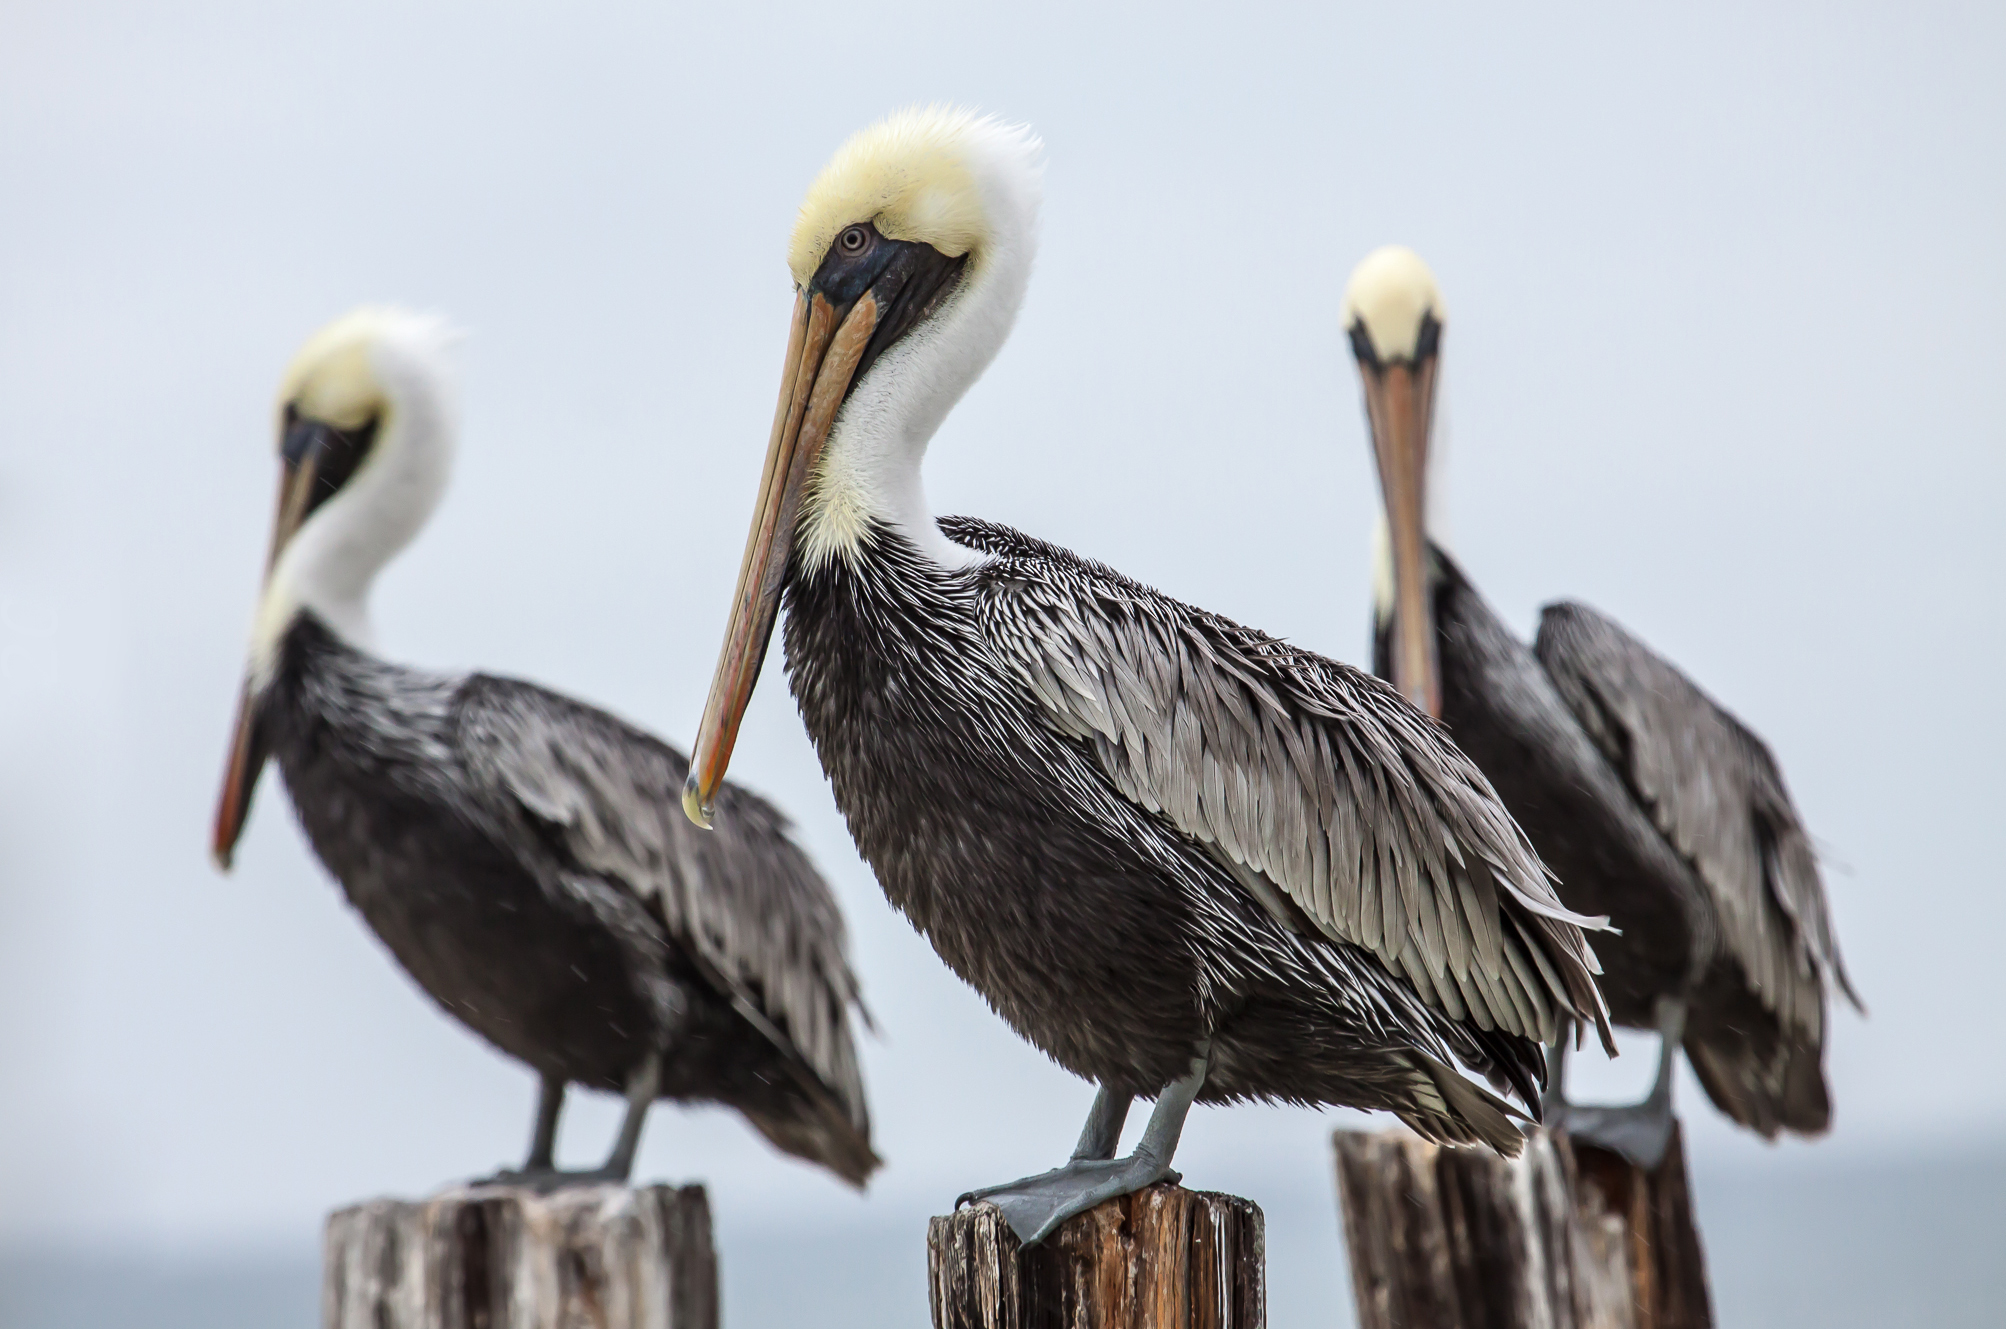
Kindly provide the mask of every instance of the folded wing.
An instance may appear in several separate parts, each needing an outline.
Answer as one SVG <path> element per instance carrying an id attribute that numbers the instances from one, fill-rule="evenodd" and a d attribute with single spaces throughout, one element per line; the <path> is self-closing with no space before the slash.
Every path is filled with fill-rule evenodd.
<path id="1" fill-rule="evenodd" d="M 1534 650 L 1565 701 L 1676 850 L 1688 859 L 1717 903 L 1726 945 L 1744 969 L 1751 988 L 1785 1026 L 1817 1042 L 1822 1032 L 1825 981 L 1829 978 L 1858 1006 L 1859 1001 L 1843 968 L 1812 846 L 1771 754 L 1763 742 L 1676 669 L 1608 618 L 1581 604 L 1559 603 L 1545 608 Z"/>
<path id="2" fill-rule="evenodd" d="M 1607 1025 L 1582 928 L 1602 925 L 1564 910 L 1536 855 L 1481 774 L 1432 721 L 1375 678 L 1160 595 L 1106 568 L 1001 527 L 959 518 L 941 523 L 952 539 L 995 556 L 980 572 L 980 612 L 987 635 L 1057 729 L 1086 743 L 1118 791 L 1202 845 L 1278 918 L 1296 930 L 1365 949 L 1454 1019 L 1542 1041 L 1556 1037 L 1562 1016 L 1595 1022 L 1607 1043 Z"/>
<path id="3" fill-rule="evenodd" d="M 849 1022 L 850 1008 L 862 1009 L 858 986 L 847 960 L 844 925 L 829 888 L 789 836 L 786 819 L 759 797 L 729 784 L 720 793 L 716 831 L 698 830 L 679 808 L 688 763 L 682 753 L 604 713 L 527 683 L 476 675 L 460 693 L 458 720 L 461 754 L 472 776 L 528 816 L 580 869 L 630 890 L 650 906 L 711 984 L 784 1058 L 811 1097 L 824 1101 L 849 1127 L 841 1158 L 824 1159 L 858 1182 L 874 1165 L 863 1085 Z"/>

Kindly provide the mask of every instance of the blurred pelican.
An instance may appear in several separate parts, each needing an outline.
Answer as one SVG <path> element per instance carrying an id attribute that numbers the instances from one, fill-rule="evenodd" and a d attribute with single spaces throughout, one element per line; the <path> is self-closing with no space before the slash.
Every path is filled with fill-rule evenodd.
<path id="1" fill-rule="evenodd" d="M 648 1106 L 658 1098 L 732 1105 L 777 1146 L 860 1186 L 877 1164 L 848 1016 L 859 1000 L 835 901 L 770 804 L 739 788 L 723 790 L 729 829 L 705 837 L 676 813 L 688 762 L 677 750 L 603 712 L 530 683 L 480 674 L 435 674 L 395 665 L 373 654 L 366 599 L 376 572 L 415 535 L 443 493 L 457 431 L 441 325 L 394 309 L 361 309 L 312 338 L 287 372 L 279 400 L 279 507 L 212 844 L 227 870 L 263 766 L 275 756 L 307 839 L 359 912 L 415 981 L 452 1016 L 541 1077 L 533 1144 L 526 1165 L 495 1180 L 545 1187 L 628 1177 Z M 624 1093 L 627 1115 L 606 1163 L 583 1173 L 558 1171 L 552 1155 L 562 1098 L 569 1083 Z"/>
<path id="2" fill-rule="evenodd" d="M 1360 373 L 1384 506 L 1376 574 L 1375 670 L 1444 722 L 1455 741 L 1483 769 L 1558 881 L 1568 907 L 1608 915 L 1619 934 L 1595 942 L 1606 969 L 1601 985 L 1616 1023 L 1661 1033 L 1657 1081 L 1642 1105 L 1616 1110 L 1565 1105 L 1558 1064 L 1550 1088 L 1569 1128 L 1653 1167 L 1670 1140 L 1672 1059 L 1680 1042 L 1712 1100 L 1729 1116 L 1764 1135 L 1823 1132 L 1831 1117 L 1823 1068 L 1828 981 L 1858 1003 L 1842 966 L 1811 844 L 1767 746 L 1679 671 L 1596 610 L 1568 601 L 1547 606 L 1531 650 L 1512 635 L 1426 528 L 1429 439 L 1446 311 L 1432 274 L 1413 251 L 1391 246 L 1369 255 L 1353 273 L 1344 302 L 1347 330 Z"/>

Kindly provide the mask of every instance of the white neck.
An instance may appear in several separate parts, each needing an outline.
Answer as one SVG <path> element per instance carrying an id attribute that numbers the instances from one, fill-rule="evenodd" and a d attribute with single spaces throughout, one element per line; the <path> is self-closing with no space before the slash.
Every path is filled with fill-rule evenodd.
<path id="1" fill-rule="evenodd" d="M 804 503 L 800 547 L 804 565 L 812 570 L 834 558 L 853 559 L 869 539 L 874 522 L 895 530 L 935 563 L 953 569 L 979 557 L 941 535 L 926 499 L 920 471 L 927 445 L 951 408 L 982 373 L 1005 341 L 1023 300 L 1036 248 L 1036 178 L 1000 170 L 982 181 L 995 237 L 971 257 L 958 290 L 940 310 L 884 352 L 854 387 L 834 423 Z"/>
<path id="2" fill-rule="evenodd" d="M 424 349 L 378 343 L 371 355 L 386 404 L 370 452 L 343 488 L 321 505 L 288 542 L 268 577 L 255 620 L 250 651 L 251 678 L 257 688 L 269 683 L 283 636 L 302 611 L 311 611 L 348 644 L 367 651 L 375 645 L 367 601 L 378 571 L 419 532 L 443 493 L 457 439 L 457 411 L 450 383 Z"/>
<path id="3" fill-rule="evenodd" d="M 1391 624 L 1395 614 L 1396 591 L 1389 522 L 1382 507 L 1376 521 L 1372 537 L 1372 557 L 1371 568 L 1375 622 L 1382 629 Z"/>

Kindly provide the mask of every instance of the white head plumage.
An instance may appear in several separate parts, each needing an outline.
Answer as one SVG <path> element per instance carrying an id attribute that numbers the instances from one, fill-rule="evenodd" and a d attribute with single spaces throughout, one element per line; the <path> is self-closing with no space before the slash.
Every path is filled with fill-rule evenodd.
<path id="1" fill-rule="evenodd" d="M 366 452 L 339 486 L 288 521 L 282 488 L 280 521 L 252 633 L 250 671 L 254 687 L 267 681 L 283 633 L 300 611 L 311 610 L 343 638 L 363 647 L 372 643 L 366 598 L 380 568 L 415 536 L 444 493 L 457 439 L 457 389 L 446 352 L 457 335 L 439 318 L 388 307 L 364 307 L 335 320 L 310 338 L 285 372 L 278 407 L 281 449 L 290 430 L 318 426 L 368 437 Z"/>
<path id="2" fill-rule="evenodd" d="M 1347 330 L 1362 325 L 1379 359 L 1388 362 L 1415 358 L 1427 316 L 1432 315 L 1437 324 L 1446 323 L 1446 309 L 1432 271 L 1416 252 L 1401 245 L 1388 245 L 1375 250 L 1357 265 L 1349 279 L 1343 301 L 1343 321 Z"/>
<path id="3" fill-rule="evenodd" d="M 945 304 L 896 343 L 852 385 L 811 478 L 803 510 L 801 556 L 812 566 L 854 553 L 878 523 L 894 529 L 945 564 L 964 561 L 969 553 L 940 536 L 924 498 L 919 469 L 927 444 L 953 406 L 986 368 L 1006 338 L 1023 300 L 1036 247 L 1043 170 L 1041 141 L 1027 128 L 958 108 L 934 106 L 901 111 L 851 137 L 817 177 L 802 206 L 790 242 L 789 264 L 797 285 L 806 290 L 844 228 L 866 222 L 888 239 L 924 244 L 945 256 L 967 260 L 957 288 Z"/>

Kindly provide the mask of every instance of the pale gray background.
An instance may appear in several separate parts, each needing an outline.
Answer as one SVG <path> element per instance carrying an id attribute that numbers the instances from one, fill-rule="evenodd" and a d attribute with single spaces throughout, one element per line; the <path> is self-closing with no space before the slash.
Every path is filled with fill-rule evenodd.
<path id="1" fill-rule="evenodd" d="M 1336 309 L 1345 273 L 1373 245 L 1400 239 L 1431 259 L 1449 301 L 1446 508 L 1455 547 L 1490 598 L 1524 630 L 1546 598 L 1589 599 L 1684 665 L 1771 740 L 1830 859 L 1835 916 L 1873 1019 L 1837 1018 L 1833 1137 L 1771 1149 L 1731 1131 L 1683 1084 L 1701 1199 L 1729 1323 L 1866 1323 L 1913 1284 L 1952 1322 L 1998 1296 L 2006 1095 L 2000 1048 L 2000 574 L 2006 14 L 1997 4 L 1767 7 L 1335 7 L 810 4 L 797 7 L 12 3 L 0 18 L 0 1228 L 14 1324 L 171 1322 L 175 1296 L 198 1324 L 310 1323 L 317 1221 L 331 1205 L 492 1168 L 523 1148 L 531 1080 L 434 1011 L 389 962 L 309 856 L 270 777 L 232 878 L 213 874 L 203 848 L 271 506 L 271 392 L 298 341 L 355 302 L 390 299 L 446 312 L 465 327 L 466 438 L 456 484 L 434 525 L 380 585 L 381 645 L 400 659 L 533 676 L 687 741 L 706 688 L 771 411 L 790 297 L 782 249 L 798 196 L 843 135 L 902 103 L 954 99 L 1032 122 L 1050 147 L 1043 255 L 1016 336 L 940 434 L 927 474 L 937 509 L 1008 520 L 1200 603 L 1344 659 L 1363 659 L 1373 479 Z M 1070 1144 L 1089 1093 L 1007 1032 L 889 908 L 851 848 L 775 667 L 750 711 L 732 773 L 789 808 L 841 896 L 884 1038 L 865 1049 L 885 1171 L 865 1199 L 773 1153 L 724 1112 L 656 1110 L 641 1172 L 712 1184 L 734 1323 L 919 1324 L 922 1223 L 963 1188 L 1052 1164 Z M 1345 1113 L 1199 1110 L 1179 1159 L 1191 1183 L 1252 1194 L 1271 1213 L 1277 1324 L 1348 1319 L 1323 1141 Z M 596 1156 L 615 1120 L 604 1099 L 574 1110 L 564 1152 Z M 1641 1086 L 1648 1054 L 1591 1077 L 1611 1095 Z"/>

